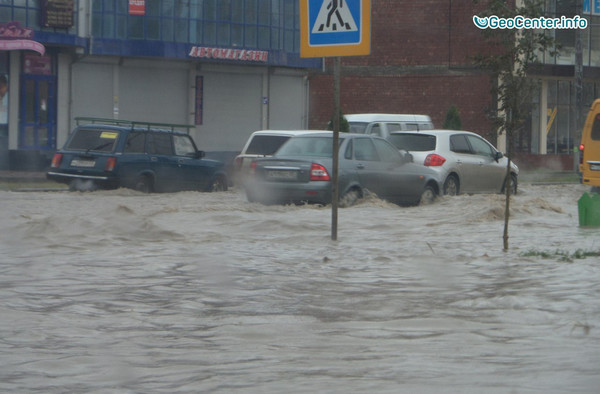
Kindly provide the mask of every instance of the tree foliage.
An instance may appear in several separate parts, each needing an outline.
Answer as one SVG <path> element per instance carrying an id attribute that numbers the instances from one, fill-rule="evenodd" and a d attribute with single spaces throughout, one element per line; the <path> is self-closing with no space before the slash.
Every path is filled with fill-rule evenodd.
<path id="1" fill-rule="evenodd" d="M 349 124 L 342 111 L 340 109 L 339 118 L 339 132 L 349 132 L 350 128 Z M 335 114 L 332 114 L 331 120 L 329 121 L 327 129 L 333 131 L 334 125 L 334 120 Z"/>
<path id="2" fill-rule="evenodd" d="M 483 35 L 488 45 L 489 51 L 475 56 L 475 63 L 489 72 L 492 80 L 492 96 L 495 100 L 496 107 L 491 111 L 490 116 L 499 134 L 506 133 L 507 139 L 507 153 L 512 153 L 512 143 L 514 139 L 514 134 L 518 133 L 529 116 L 532 109 L 532 96 L 536 91 L 540 80 L 529 76 L 530 72 L 539 62 L 538 55 L 550 50 L 554 50 L 555 43 L 552 37 L 539 30 L 527 29 L 484 29 Z M 512 6 L 505 0 L 488 0 L 486 9 L 479 16 L 497 16 L 501 18 L 512 18 L 519 15 L 528 18 L 535 18 L 543 15 L 544 0 L 524 0 L 520 2 L 520 6 Z M 473 0 L 479 4 L 479 0 Z"/>
<path id="3" fill-rule="evenodd" d="M 496 107 L 491 111 L 491 118 L 498 134 L 506 133 L 506 154 L 508 158 L 505 187 L 506 195 L 504 237 L 504 250 L 508 250 L 508 227 L 510 207 L 510 193 L 511 187 L 510 164 L 514 149 L 514 142 L 516 135 L 520 132 L 532 109 L 532 96 L 536 92 L 539 81 L 529 75 L 531 70 L 539 62 L 538 55 L 556 49 L 553 38 L 541 31 L 530 29 L 486 29 L 482 32 L 490 50 L 475 57 L 476 64 L 490 72 L 492 92 Z M 543 16 L 544 0 L 521 0 L 517 6 L 514 1 L 498 0 L 480 1 L 486 5 L 485 11 L 477 16 L 483 17 L 495 15 L 500 18 L 513 18 L 520 15 L 526 18 L 535 18 Z M 481 2 L 474 0 L 475 4 Z"/>
<path id="4" fill-rule="evenodd" d="M 448 110 L 443 126 L 444 129 L 455 130 L 462 130 L 462 123 L 460 118 L 460 114 L 456 106 L 452 105 Z"/>

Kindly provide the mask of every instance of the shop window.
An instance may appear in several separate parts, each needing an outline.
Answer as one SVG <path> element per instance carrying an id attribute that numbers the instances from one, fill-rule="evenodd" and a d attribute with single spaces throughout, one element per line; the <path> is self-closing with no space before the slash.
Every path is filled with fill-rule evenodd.
<path id="1" fill-rule="evenodd" d="M 245 46 L 248 47 L 255 48 L 258 46 L 257 43 L 257 26 L 247 25 L 245 27 Z"/>
<path id="2" fill-rule="evenodd" d="M 159 18 L 148 18 L 148 20 L 147 27 L 148 25 L 147 34 L 147 38 L 150 39 L 155 40 L 159 40 L 160 38 L 160 22 Z"/>
<path id="3" fill-rule="evenodd" d="M 217 25 L 216 23 L 208 22 L 210 23 L 205 23 L 204 28 L 204 38 L 203 42 L 208 45 L 212 45 L 216 44 L 216 31 Z"/>
<path id="4" fill-rule="evenodd" d="M 174 33 L 174 27 L 173 25 L 174 23 L 172 19 L 163 19 L 162 22 L 162 40 L 165 41 L 173 41 Z"/>
<path id="5" fill-rule="evenodd" d="M 299 21 L 298 0 L 204 0 L 200 1 L 178 0 L 146 0 L 145 16 L 129 15 L 128 1 L 104 0 L 92 0 L 92 35 L 99 38 L 138 39 L 171 41 L 201 45 L 212 45 L 270 49 L 284 49 L 289 52 L 297 52 L 299 48 Z M 33 15 L 38 10 L 34 7 L 31 11 Z M 28 19 L 27 14 L 18 17 Z"/>
<path id="6" fill-rule="evenodd" d="M 180 42 L 187 42 L 189 34 L 188 31 L 188 20 L 186 19 L 177 19 L 176 18 L 174 28 L 175 26 L 175 41 Z"/>
<path id="7" fill-rule="evenodd" d="M 245 22 L 248 24 L 256 24 L 258 21 L 258 0 L 246 0 L 245 11 Z"/>
<path id="8" fill-rule="evenodd" d="M 240 47 L 244 45 L 244 29 L 243 25 L 233 24 L 231 27 L 231 45 L 233 46 Z"/>
<path id="9" fill-rule="evenodd" d="M 231 9 L 231 20 L 232 22 L 243 23 L 244 21 L 244 1 L 242 0 L 232 0 Z"/>
<path id="10" fill-rule="evenodd" d="M 133 16 L 129 18 L 128 38 L 137 39 L 144 39 L 144 18 L 141 16 Z"/>
<path id="11" fill-rule="evenodd" d="M 270 45 L 270 28 L 268 27 L 259 26 L 258 29 L 258 47 L 261 49 L 269 49 Z"/>

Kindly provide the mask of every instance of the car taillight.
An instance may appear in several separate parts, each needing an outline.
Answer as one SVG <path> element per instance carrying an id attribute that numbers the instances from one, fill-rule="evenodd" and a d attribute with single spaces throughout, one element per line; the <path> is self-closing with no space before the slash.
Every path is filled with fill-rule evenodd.
<path id="1" fill-rule="evenodd" d="M 583 161 L 584 149 L 584 144 L 580 144 L 579 148 L 580 152 L 579 157 L 579 164 L 582 165 L 583 165 Z"/>
<path id="2" fill-rule="evenodd" d="M 321 165 L 313 163 L 311 167 L 310 174 L 310 180 L 313 181 L 329 181 L 330 177 L 325 167 Z"/>
<path id="3" fill-rule="evenodd" d="M 425 158 L 424 165 L 427 166 L 441 166 L 445 163 L 446 159 L 443 157 L 437 154 L 430 154 Z"/>
<path id="4" fill-rule="evenodd" d="M 242 166 L 243 159 L 240 157 L 236 157 L 234 162 L 235 164 L 235 168 L 239 170 Z"/>
<path id="5" fill-rule="evenodd" d="M 257 165 L 256 161 L 252 161 L 249 167 L 250 171 L 249 170 L 250 174 L 255 174 L 256 172 Z"/>
<path id="6" fill-rule="evenodd" d="M 109 157 L 106 162 L 105 169 L 105 171 L 113 171 L 116 165 L 116 161 L 117 161 L 116 157 Z"/>
<path id="7" fill-rule="evenodd" d="M 53 168 L 59 168 L 63 158 L 63 154 L 59 153 L 55 153 L 53 157 L 51 163 L 51 167 Z"/>

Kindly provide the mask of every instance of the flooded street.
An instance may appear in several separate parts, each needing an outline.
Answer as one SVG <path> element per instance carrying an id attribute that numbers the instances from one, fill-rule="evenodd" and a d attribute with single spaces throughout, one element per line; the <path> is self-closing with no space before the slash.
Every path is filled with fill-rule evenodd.
<path id="1" fill-rule="evenodd" d="M 512 201 L 509 252 L 502 252 L 504 196 L 480 195 L 443 198 L 430 206 L 402 208 L 373 198 L 339 211 L 338 241 L 330 241 L 331 208 L 310 206 L 265 206 L 249 203 L 236 191 L 209 194 L 192 192 L 146 195 L 125 189 L 87 193 L 1 192 L 0 223 L 0 392 L 13 393 L 350 393 L 595 393 L 600 386 L 600 258 L 578 256 L 584 252 L 600 252 L 600 228 L 585 229 L 578 226 L 577 200 L 587 188 L 580 185 L 523 185 Z"/>

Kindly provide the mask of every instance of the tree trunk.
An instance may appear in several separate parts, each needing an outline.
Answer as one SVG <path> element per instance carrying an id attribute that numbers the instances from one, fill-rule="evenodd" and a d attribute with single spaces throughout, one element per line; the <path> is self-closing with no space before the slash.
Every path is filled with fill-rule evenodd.
<path id="1" fill-rule="evenodd" d="M 511 159 L 509 155 L 507 155 L 508 160 L 507 162 L 507 166 L 505 178 L 505 207 L 504 230 L 503 238 L 504 250 L 505 252 L 508 251 L 509 245 L 508 239 L 509 239 L 508 231 L 510 212 L 510 202 L 511 188 L 512 178 L 510 172 Z"/>

